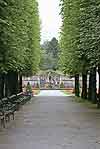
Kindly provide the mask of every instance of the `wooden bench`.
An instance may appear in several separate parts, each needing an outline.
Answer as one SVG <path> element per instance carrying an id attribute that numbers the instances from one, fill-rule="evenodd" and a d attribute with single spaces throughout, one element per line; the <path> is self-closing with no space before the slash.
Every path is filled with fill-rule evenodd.
<path id="1" fill-rule="evenodd" d="M 25 97 L 22 91 L 21 93 L 19 93 L 15 96 L 17 96 L 17 100 L 22 106 L 24 103 Z"/>
<path id="2" fill-rule="evenodd" d="M 22 106 L 24 104 L 31 99 L 31 96 L 30 95 L 26 95 L 22 93 L 18 93 L 20 94 L 9 96 L 11 97 L 4 98 L 1 100 L 0 101 L 0 114 L 1 126 L 5 127 L 5 122 L 9 122 L 11 117 L 10 117 L 11 115 L 14 121 L 14 116 L 15 110 L 16 112 L 19 108 L 21 104 Z"/>
<path id="3" fill-rule="evenodd" d="M 24 104 L 31 99 L 31 95 L 29 94 L 24 94 L 23 92 L 18 94 L 17 93 L 17 97 L 19 101 L 21 101 L 22 104 Z"/>
<path id="4" fill-rule="evenodd" d="M 5 128 L 5 116 L 3 111 L 1 109 L 0 112 L 0 122 L 2 127 Z"/>
<path id="5" fill-rule="evenodd" d="M 13 117 L 13 121 L 14 119 L 14 114 L 16 110 L 16 104 L 15 103 L 11 103 L 8 99 L 9 98 L 3 98 L 1 101 L 0 106 L 1 104 L 0 109 L 2 111 L 4 118 L 5 116 L 5 121 L 8 122 L 6 121 L 10 121 L 10 116 L 12 116 Z"/>

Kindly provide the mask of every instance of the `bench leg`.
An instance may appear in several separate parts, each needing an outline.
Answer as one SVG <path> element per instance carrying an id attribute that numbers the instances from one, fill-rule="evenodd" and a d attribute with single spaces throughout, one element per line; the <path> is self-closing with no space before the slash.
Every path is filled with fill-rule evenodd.
<path id="1" fill-rule="evenodd" d="M 100 109 L 100 103 L 97 103 L 97 108 Z"/>
<path id="2" fill-rule="evenodd" d="M 5 117 L 6 122 L 10 122 L 10 114 L 7 114 Z"/>
<path id="3" fill-rule="evenodd" d="M 2 125 L 4 129 L 5 127 L 5 119 L 3 117 L 1 120 L 1 127 Z"/>
<path id="4" fill-rule="evenodd" d="M 11 115 L 13 120 L 15 119 L 14 116 L 14 111 L 9 114 Z"/>
<path id="5" fill-rule="evenodd" d="M 14 111 L 12 114 L 13 120 L 15 119 L 14 115 Z"/>
<path id="6" fill-rule="evenodd" d="M 8 121 L 8 117 L 5 118 L 6 124 Z"/>
<path id="7" fill-rule="evenodd" d="M 20 104 L 18 104 L 17 106 L 17 110 L 18 112 L 20 108 Z"/>

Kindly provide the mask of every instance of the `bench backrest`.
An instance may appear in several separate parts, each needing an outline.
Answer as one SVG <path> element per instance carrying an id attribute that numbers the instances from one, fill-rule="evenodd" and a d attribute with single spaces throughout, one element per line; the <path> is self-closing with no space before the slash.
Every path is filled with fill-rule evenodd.
<path id="1" fill-rule="evenodd" d="M 8 100 L 11 102 L 15 101 L 17 99 L 16 95 L 11 95 L 13 96 L 8 97 Z"/>
<path id="2" fill-rule="evenodd" d="M 22 92 L 20 93 L 19 93 L 16 95 L 18 99 L 22 97 L 23 97 L 23 92 Z"/>

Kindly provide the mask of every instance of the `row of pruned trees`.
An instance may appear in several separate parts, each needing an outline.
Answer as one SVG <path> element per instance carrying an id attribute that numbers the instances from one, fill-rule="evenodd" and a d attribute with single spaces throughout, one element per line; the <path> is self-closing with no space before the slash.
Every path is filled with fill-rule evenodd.
<path id="1" fill-rule="evenodd" d="M 38 9 L 38 4 L 36 0 L 0 0 L 0 98 L 14 94 L 19 92 L 22 91 L 22 75 L 30 75 L 37 71 L 40 59 L 40 23 Z"/>
<path id="2" fill-rule="evenodd" d="M 63 23 L 61 29 L 60 43 L 61 47 L 60 64 L 60 68 L 66 73 L 68 73 L 75 76 L 75 92 L 76 96 L 79 96 L 79 75 L 83 76 L 82 77 L 82 98 L 91 100 L 94 104 L 96 101 L 96 97 L 97 99 L 96 92 L 96 73 L 97 69 L 100 75 L 100 1 L 98 0 L 70 0 L 61 0 L 60 7 L 61 5 L 61 11 L 62 19 Z M 89 87 L 87 87 L 87 77 L 89 74 Z"/>

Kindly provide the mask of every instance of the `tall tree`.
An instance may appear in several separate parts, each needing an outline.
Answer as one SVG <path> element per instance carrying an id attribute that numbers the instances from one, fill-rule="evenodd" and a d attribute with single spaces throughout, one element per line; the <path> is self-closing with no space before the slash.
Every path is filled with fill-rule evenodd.
<path id="1" fill-rule="evenodd" d="M 42 46 L 41 55 L 40 68 L 44 70 L 51 69 L 55 70 L 58 69 L 58 63 L 59 51 L 59 47 L 58 40 L 56 38 L 52 38 L 52 40 L 50 41 L 45 41 L 43 45 Z"/>
<path id="2" fill-rule="evenodd" d="M 18 84 L 19 84 L 18 80 L 18 76 L 20 73 L 20 77 L 23 75 L 29 75 L 37 71 L 40 59 L 40 23 L 38 11 L 38 4 L 36 0 L 20 0 L 22 1 L 16 0 L 10 0 L 12 1 L 4 0 L 6 1 L 1 0 L 0 3 L 0 14 L 0 66 L 1 82 L 3 83 L 2 88 L 2 94 L 6 93 L 7 91 L 6 96 L 9 95 L 19 92 L 19 87 L 21 91 L 21 89 Z M 20 78 L 20 84 L 21 86 L 22 79 Z M 4 88 L 6 89 L 4 92 Z M 3 86 L 5 85 L 6 87 Z"/>
<path id="3" fill-rule="evenodd" d="M 81 68 L 81 63 L 79 63 L 78 51 L 79 47 L 79 30 L 80 32 L 79 25 L 79 4 L 80 4 L 78 0 L 72 1 L 74 0 L 66 0 L 68 1 L 62 0 L 61 3 L 61 11 L 63 23 L 61 32 L 61 36 L 60 43 L 62 51 L 61 50 L 60 63 L 61 66 L 60 66 L 65 73 L 67 73 L 75 75 L 75 79 L 78 79 L 76 80 L 75 80 L 77 88 L 75 86 L 75 91 L 77 96 L 79 96 L 79 78 L 77 78 Z"/>
<path id="4" fill-rule="evenodd" d="M 87 74 L 88 72 L 90 76 L 90 87 L 91 85 L 93 86 L 89 88 L 89 94 L 91 94 L 91 100 L 96 103 L 96 69 L 99 64 L 100 60 L 100 55 L 99 57 L 100 50 L 99 46 L 100 36 L 100 15 L 99 17 L 100 11 L 100 3 L 99 1 L 91 0 L 73 0 L 75 1 L 69 0 L 61 0 L 61 11 L 63 23 L 62 27 L 61 36 L 61 44 L 62 50 L 60 58 L 60 63 L 63 69 L 66 73 L 78 74 L 78 73 L 82 74 L 83 79 L 82 88 L 82 98 L 87 98 Z"/>

